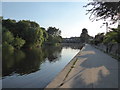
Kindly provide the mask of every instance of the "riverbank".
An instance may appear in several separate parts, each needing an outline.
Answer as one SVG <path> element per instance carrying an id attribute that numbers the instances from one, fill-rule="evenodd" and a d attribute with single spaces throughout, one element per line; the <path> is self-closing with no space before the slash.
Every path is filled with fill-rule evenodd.
<path id="1" fill-rule="evenodd" d="M 114 59 L 108 55 L 95 48 L 90 45 L 85 45 L 85 47 L 71 60 L 68 64 L 56 77 L 53 81 L 46 86 L 46 88 L 118 88 L 118 61 Z"/>
<path id="2" fill-rule="evenodd" d="M 78 58 L 77 58 L 79 54 L 81 51 L 79 51 L 75 57 L 68 63 L 65 67 L 55 78 L 50 84 L 49 82 L 49 86 L 48 84 L 46 88 L 59 88 L 62 84 L 63 86 L 63 83 L 66 79 L 71 71 L 73 69 L 76 62 Z"/>

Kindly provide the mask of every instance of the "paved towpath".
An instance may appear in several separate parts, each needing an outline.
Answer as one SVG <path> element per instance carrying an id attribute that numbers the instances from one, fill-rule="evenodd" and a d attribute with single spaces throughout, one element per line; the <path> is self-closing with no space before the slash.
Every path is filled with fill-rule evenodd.
<path id="1" fill-rule="evenodd" d="M 118 61 L 105 53 L 95 48 L 88 44 L 86 44 L 82 51 L 77 54 L 73 59 L 59 74 L 46 88 L 118 88 Z"/>

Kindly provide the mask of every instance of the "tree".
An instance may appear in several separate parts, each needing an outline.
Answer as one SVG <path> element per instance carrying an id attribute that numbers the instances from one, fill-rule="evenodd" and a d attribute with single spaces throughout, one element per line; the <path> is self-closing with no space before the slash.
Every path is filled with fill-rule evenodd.
<path id="1" fill-rule="evenodd" d="M 3 47 L 7 47 L 8 45 L 8 48 L 6 50 L 8 49 L 8 51 L 10 47 L 11 49 L 14 48 L 19 49 L 25 44 L 25 40 L 21 39 L 23 38 L 16 37 L 16 39 L 13 35 L 8 29 L 4 28 L 3 29 L 3 39 L 2 37 L 3 41 L 2 39 L 3 43 Z"/>
<path id="2" fill-rule="evenodd" d="M 106 51 L 107 53 L 110 52 L 114 44 L 117 43 L 118 33 L 113 31 L 111 31 L 106 34 L 104 39 L 103 42 L 107 47 L 106 46 Z"/>
<path id="3" fill-rule="evenodd" d="M 84 28 L 83 27 L 82 32 L 80 36 L 81 42 L 84 43 L 88 42 L 89 41 L 89 37 L 88 32 L 86 28 Z"/>
<path id="4" fill-rule="evenodd" d="M 21 39 L 23 38 L 16 37 L 14 40 L 13 45 L 16 49 L 19 49 L 25 44 L 25 40 Z"/>
<path id="5" fill-rule="evenodd" d="M 25 46 L 26 47 L 32 47 L 35 46 L 33 47 L 39 46 L 43 43 L 44 39 L 42 30 L 41 29 L 37 23 L 35 22 L 30 21 L 26 20 L 21 20 L 23 21 L 19 21 L 17 24 L 17 31 L 16 35 L 22 38 L 26 41 Z"/>
<path id="6" fill-rule="evenodd" d="M 44 40 L 43 33 L 41 29 L 39 28 L 37 28 L 34 35 L 35 41 L 34 39 L 36 46 L 41 46 Z"/>
<path id="7" fill-rule="evenodd" d="M 103 43 L 104 38 L 104 36 L 105 38 L 104 33 L 97 33 L 99 34 L 95 35 L 95 37 L 93 41 L 95 42 L 92 42 L 96 45 L 99 45 L 97 44 Z"/>
<path id="8" fill-rule="evenodd" d="M 11 30 L 14 28 L 15 28 L 16 21 L 14 20 L 8 19 L 4 20 L 6 19 L 2 19 L 2 26 L 5 26 L 8 30 L 8 27 L 10 31 Z"/>
<path id="9" fill-rule="evenodd" d="M 41 27 L 41 29 L 43 32 L 44 41 L 47 41 L 48 39 L 48 34 L 46 30 L 44 29 L 46 28 Z"/>
<path id="10" fill-rule="evenodd" d="M 17 22 L 15 21 L 17 20 L 6 19 L 6 20 L 4 19 L 2 20 L 3 24 L 2 22 L 3 30 L 2 28 L 3 32 L 3 41 L 5 41 L 9 44 L 13 45 L 15 48 L 20 49 L 24 44 L 24 47 L 38 47 L 42 45 L 43 43 L 49 41 L 47 40 L 51 40 L 48 42 L 54 43 L 52 42 L 56 43 L 61 42 L 61 35 L 60 37 L 61 32 L 60 30 L 54 27 L 49 27 L 47 31 L 46 32 L 45 28 L 38 26 L 40 25 L 36 23 L 36 22 L 28 20 L 21 20 Z M 11 40 L 14 39 L 13 41 Z"/>
<path id="11" fill-rule="evenodd" d="M 89 3 L 85 6 L 84 7 L 92 6 L 92 8 L 87 10 L 89 12 L 86 14 L 90 13 L 91 14 L 90 17 L 90 19 L 94 20 L 98 20 L 102 19 L 106 20 L 106 19 L 110 18 L 113 22 L 114 23 L 118 20 L 120 19 L 120 1 L 118 2 L 108 2 L 100 1 L 102 2 L 94 1 Z M 93 15 L 95 17 L 91 18 Z"/>
<path id="12" fill-rule="evenodd" d="M 41 46 L 44 40 L 43 35 L 43 33 L 41 29 L 39 28 L 28 28 L 25 32 L 24 30 L 24 34 L 22 36 L 25 41 L 26 41 L 26 45 L 24 46 L 30 47 L 34 47 Z"/>
<path id="13" fill-rule="evenodd" d="M 3 40 L 1 41 L 6 42 L 9 44 L 12 44 L 14 40 L 14 38 L 13 34 L 9 31 L 8 32 L 5 28 L 6 31 L 4 32 L 3 30 L 3 39 L 2 37 Z"/>
<path id="14" fill-rule="evenodd" d="M 48 42 L 52 44 L 59 43 L 62 41 L 62 37 L 60 36 L 61 34 L 61 30 L 58 29 L 54 27 L 49 27 L 47 31 L 48 35 Z"/>
<path id="15" fill-rule="evenodd" d="M 116 28 L 118 29 L 114 29 L 113 27 L 112 31 L 108 32 L 105 37 L 103 42 L 106 43 L 120 43 L 120 27 Z"/>
<path id="16" fill-rule="evenodd" d="M 48 34 L 55 36 L 60 36 L 61 34 L 61 30 L 58 29 L 54 27 L 49 27 L 47 31 Z"/>
<path id="17" fill-rule="evenodd" d="M 10 31 L 10 32 L 14 34 L 14 35 L 18 33 L 16 29 L 16 21 L 14 20 L 8 19 L 4 20 L 6 19 L 2 19 L 2 27 L 4 27 Z"/>

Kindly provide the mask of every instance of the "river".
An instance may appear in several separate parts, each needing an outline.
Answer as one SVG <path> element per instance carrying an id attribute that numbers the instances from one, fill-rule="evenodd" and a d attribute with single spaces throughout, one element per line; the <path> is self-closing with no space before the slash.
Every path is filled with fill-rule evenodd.
<path id="1" fill-rule="evenodd" d="M 68 44 L 70 45 L 64 45 L 55 47 L 53 46 L 46 46 L 41 49 L 42 48 L 39 48 L 28 50 L 15 51 L 14 53 L 12 52 L 7 51 L 3 51 L 3 65 L 2 70 L 3 68 L 2 79 L 2 84 L 3 88 L 43 88 L 49 84 L 62 69 L 68 64 L 71 60 L 80 50 L 80 46 L 78 43 L 77 45 L 71 44 L 72 45 Z"/>

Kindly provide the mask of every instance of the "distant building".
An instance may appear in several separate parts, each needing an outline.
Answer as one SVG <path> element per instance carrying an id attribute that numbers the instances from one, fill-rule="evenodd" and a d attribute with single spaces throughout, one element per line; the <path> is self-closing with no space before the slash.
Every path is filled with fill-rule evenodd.
<path id="1" fill-rule="evenodd" d="M 80 43 L 80 37 L 71 37 L 69 38 L 63 38 L 63 41 L 61 42 L 66 43 Z"/>
<path id="2" fill-rule="evenodd" d="M 68 38 L 63 38 L 62 43 L 81 43 L 82 42 L 80 37 L 72 37 Z M 93 39 L 93 37 L 91 36 L 89 36 L 88 41 L 92 41 Z"/>

